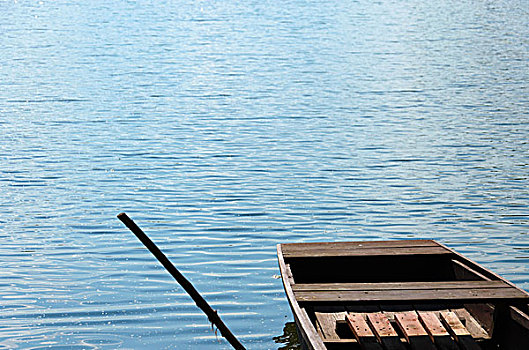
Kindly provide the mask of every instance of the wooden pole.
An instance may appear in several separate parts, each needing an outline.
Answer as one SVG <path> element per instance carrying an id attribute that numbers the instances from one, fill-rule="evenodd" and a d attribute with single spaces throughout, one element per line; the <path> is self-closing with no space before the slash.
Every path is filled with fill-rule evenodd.
<path id="1" fill-rule="evenodd" d="M 116 216 L 128 227 L 145 246 L 157 259 L 175 279 L 191 297 L 199 308 L 206 314 L 210 322 L 216 326 L 224 338 L 232 345 L 234 349 L 241 350 L 245 350 L 245 348 L 231 332 L 223 322 L 215 310 L 214 311 L 207 302 L 194 287 L 176 268 L 160 250 L 140 228 L 123 212 Z"/>

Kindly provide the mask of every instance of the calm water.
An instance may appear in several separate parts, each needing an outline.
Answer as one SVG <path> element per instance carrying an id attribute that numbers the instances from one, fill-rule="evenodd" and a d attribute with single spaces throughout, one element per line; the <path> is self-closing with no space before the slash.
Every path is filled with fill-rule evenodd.
<path id="1" fill-rule="evenodd" d="M 136 220 L 215 307 L 235 334 L 251 349 L 276 349 L 287 345 L 283 328 L 291 329 L 292 317 L 278 277 L 275 246 L 279 242 L 432 238 L 449 245 L 529 290 L 529 3 L 523 0 L 359 1 L 66 1 L 0 1 L 0 348 L 111 349 L 117 348 L 222 349 L 230 348 L 212 332 L 205 316 L 114 216 L 123 210 Z"/>

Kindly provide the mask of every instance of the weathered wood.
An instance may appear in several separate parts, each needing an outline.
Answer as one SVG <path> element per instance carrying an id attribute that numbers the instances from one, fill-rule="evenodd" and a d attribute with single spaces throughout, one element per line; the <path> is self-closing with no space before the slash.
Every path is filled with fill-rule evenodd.
<path id="1" fill-rule="evenodd" d="M 339 340 L 353 340 L 351 339 L 347 339 L 347 337 L 343 337 L 343 330 L 342 326 L 346 328 L 345 323 L 346 313 L 345 311 L 335 312 L 322 312 L 316 311 L 314 312 L 316 319 L 316 328 L 320 334 L 324 342 L 336 342 Z M 340 325 L 340 331 L 338 330 Z"/>
<path id="2" fill-rule="evenodd" d="M 382 346 L 378 343 L 377 339 L 364 318 L 363 314 L 357 313 L 350 313 L 346 315 L 346 320 L 349 326 L 355 337 L 360 344 L 363 349 L 370 350 L 383 350 Z"/>
<path id="3" fill-rule="evenodd" d="M 496 307 L 494 305 L 487 303 L 471 303 L 462 305 L 466 309 L 488 334 L 491 334 L 494 328 L 495 318 L 495 311 Z"/>
<path id="4" fill-rule="evenodd" d="M 427 290 L 436 289 L 440 290 L 445 289 L 476 289 L 511 288 L 511 287 L 502 281 L 444 281 L 440 282 L 392 282 L 370 283 L 315 283 L 297 284 L 292 287 L 295 292 L 302 291 L 367 291 L 390 290 L 400 290 L 404 291 Z"/>
<path id="5" fill-rule="evenodd" d="M 428 334 L 433 338 L 439 336 L 449 336 L 448 331 L 444 327 L 441 322 L 438 318 L 435 313 L 432 312 L 418 311 L 419 318 Z"/>
<path id="6" fill-rule="evenodd" d="M 349 345 L 359 347 L 361 342 L 343 338 L 353 338 L 354 321 L 325 321 L 319 313 L 335 312 L 329 307 L 338 307 L 363 316 L 364 329 L 371 330 L 375 337 L 364 337 L 363 346 L 389 347 L 383 340 L 397 337 L 387 334 L 383 331 L 387 325 L 395 327 L 401 337 L 407 333 L 407 340 L 399 339 L 395 346 L 401 346 L 408 341 L 412 349 L 425 350 L 432 347 L 455 350 L 455 343 L 465 349 L 479 349 L 475 339 L 482 340 L 484 346 L 512 349 L 529 349 L 529 342 L 519 342 L 513 338 L 529 334 L 529 317 L 524 313 L 529 302 L 529 294 L 509 282 L 441 244 L 431 241 L 393 241 L 385 242 L 311 243 L 278 245 L 278 255 L 286 291 L 297 324 L 308 349 L 321 349 L 326 343 L 332 348 Z M 426 334 L 410 334 L 410 327 L 402 324 L 407 320 L 402 319 L 397 329 L 394 321 L 400 318 L 396 316 L 390 321 L 392 315 L 400 315 L 411 310 L 419 318 L 417 311 L 429 312 L 418 319 Z M 456 312 L 456 318 L 463 326 L 460 333 L 457 327 L 453 329 L 441 318 L 441 313 Z M 383 325 L 373 317 L 375 313 L 383 314 L 386 320 Z M 291 271 L 284 268 L 285 264 L 290 265 Z M 328 331 L 334 329 L 336 334 L 330 335 Z M 506 340 L 504 335 L 509 335 L 512 339 Z M 521 307 L 512 309 L 512 305 Z"/>
<path id="7" fill-rule="evenodd" d="M 419 311 L 418 313 L 420 321 L 421 321 L 431 340 L 432 340 L 439 350 L 459 350 L 457 345 L 454 341 L 437 316 L 436 313 L 432 312 Z"/>
<path id="8" fill-rule="evenodd" d="M 325 345 L 335 346 L 339 345 L 340 347 L 338 348 L 346 347 L 344 348 L 351 349 L 357 349 L 359 345 L 358 346 L 358 341 L 354 338 L 350 338 L 352 339 L 324 339 L 323 341 Z"/>
<path id="9" fill-rule="evenodd" d="M 457 260 L 452 259 L 452 267 L 454 271 L 455 278 L 458 280 L 471 280 L 478 281 L 476 280 L 488 281 L 492 279 L 478 272 L 461 262 Z"/>
<path id="10" fill-rule="evenodd" d="M 523 312 L 519 309 L 513 306 L 508 307 L 509 316 L 510 318 L 524 329 L 529 330 L 529 316 Z"/>
<path id="11" fill-rule="evenodd" d="M 424 327 L 420 324 L 417 313 L 413 311 L 408 311 L 406 312 L 395 312 L 394 316 L 397 323 L 408 340 L 408 337 L 425 336 L 429 336 Z"/>
<path id="12" fill-rule="evenodd" d="M 427 331 L 424 328 L 419 321 L 417 313 L 413 311 L 407 312 L 399 312 L 395 313 L 395 319 L 399 327 L 403 333 L 410 346 L 414 350 L 435 350 L 435 346 L 428 335 Z"/>
<path id="13" fill-rule="evenodd" d="M 315 316 L 317 321 L 317 330 L 321 331 L 321 335 L 324 341 L 327 340 L 335 340 L 340 338 L 336 332 L 336 319 L 333 313 L 325 313 L 315 312 Z"/>
<path id="14" fill-rule="evenodd" d="M 385 241 L 339 242 L 327 242 L 305 243 L 291 243 L 281 244 L 281 248 L 284 254 L 294 251 L 299 251 L 304 250 L 309 251 L 313 251 L 341 249 L 347 249 L 356 250 L 378 248 L 396 248 L 419 247 L 439 247 L 442 245 L 437 242 L 432 240 L 395 240 L 391 241 Z M 445 250 L 449 250 L 447 248 L 443 247 Z"/>
<path id="15" fill-rule="evenodd" d="M 501 288 L 484 288 L 478 289 L 464 288 L 442 289 L 418 289 L 396 290 L 343 290 L 339 291 L 331 290 L 327 291 L 315 290 L 294 291 L 297 302 L 329 302 L 352 303 L 364 303 L 413 302 L 418 302 L 418 303 L 430 301 L 441 302 L 448 302 L 456 300 L 461 302 L 472 301 L 490 302 L 497 301 L 511 302 L 514 301 L 529 301 L 529 296 L 516 289 L 509 287 Z"/>
<path id="16" fill-rule="evenodd" d="M 470 332 L 471 336 L 475 339 L 490 339 L 491 337 L 473 316 L 464 308 L 459 308 L 455 309 L 451 309 L 450 311 L 454 312 L 458 317 L 464 324 L 466 329 Z"/>
<path id="17" fill-rule="evenodd" d="M 462 349 L 467 350 L 480 350 L 480 348 L 472 337 L 470 333 L 461 322 L 455 313 L 450 311 L 445 312 L 441 312 L 440 315 L 441 320 L 444 324 L 449 332 L 454 338 Z"/>
<path id="18" fill-rule="evenodd" d="M 348 323 L 355 336 L 361 338 L 374 338 L 375 336 L 366 321 L 363 314 L 357 313 L 350 313 L 346 315 L 346 320 Z"/>
<path id="19" fill-rule="evenodd" d="M 381 312 L 367 314 L 367 319 L 370 324 L 375 332 L 375 334 L 378 338 L 391 337 L 398 337 L 398 335 L 391 325 L 389 319 Z"/>
<path id="20" fill-rule="evenodd" d="M 470 333 L 461 322 L 455 313 L 450 311 L 440 312 L 441 319 L 447 327 L 448 330 L 456 339 L 461 336 L 470 336 Z"/>
<path id="21" fill-rule="evenodd" d="M 367 313 L 367 320 L 379 342 L 383 345 L 386 350 L 405 350 L 405 347 L 402 343 L 398 334 L 395 330 L 391 324 L 389 319 L 385 314 L 381 312 L 375 313 Z"/>
<path id="22" fill-rule="evenodd" d="M 285 258 L 311 258 L 334 257 L 343 257 L 394 256 L 433 255 L 450 255 L 451 253 L 440 247 L 434 247 L 392 247 L 391 249 L 387 248 L 374 248 L 356 249 L 358 250 L 344 248 L 315 250 L 305 249 L 290 250 L 285 253 Z"/>
<path id="23" fill-rule="evenodd" d="M 300 339 L 306 346 L 310 350 L 325 350 L 328 349 L 312 323 L 305 308 L 302 308 L 296 301 L 292 290 L 293 280 L 289 274 L 292 272 L 287 271 L 287 265 L 282 253 L 281 245 L 279 244 L 277 248 L 278 261 L 283 283 L 284 289 L 293 312 L 295 322 L 299 332 Z"/>

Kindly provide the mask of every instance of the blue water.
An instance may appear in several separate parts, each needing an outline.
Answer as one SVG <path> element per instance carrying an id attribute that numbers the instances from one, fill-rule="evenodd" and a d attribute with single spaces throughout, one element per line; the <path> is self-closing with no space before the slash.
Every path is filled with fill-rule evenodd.
<path id="1" fill-rule="evenodd" d="M 281 242 L 431 238 L 442 242 L 529 290 L 529 2 L 521 0 L 359 1 L 120 1 L 8 0 L 0 4 L 0 348 L 55 349 L 229 349 L 227 343 L 218 338 L 195 305 L 114 215 L 125 210 L 152 238 L 222 316 L 233 332 L 251 349 L 276 349 L 286 345 L 274 341 L 293 320 L 278 275 L 275 245 Z"/>

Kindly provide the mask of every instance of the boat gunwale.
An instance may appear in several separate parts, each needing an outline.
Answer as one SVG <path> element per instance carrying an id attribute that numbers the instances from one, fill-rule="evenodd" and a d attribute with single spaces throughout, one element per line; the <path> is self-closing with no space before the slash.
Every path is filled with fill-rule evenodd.
<path id="1" fill-rule="evenodd" d="M 278 260 L 283 284 L 287 298 L 291 307 L 300 334 L 305 344 L 309 349 L 320 350 L 326 350 L 327 348 L 315 328 L 307 313 L 299 304 L 296 299 L 290 282 L 288 279 L 287 269 L 282 250 L 282 245 L 278 243 L 277 248 Z"/>

